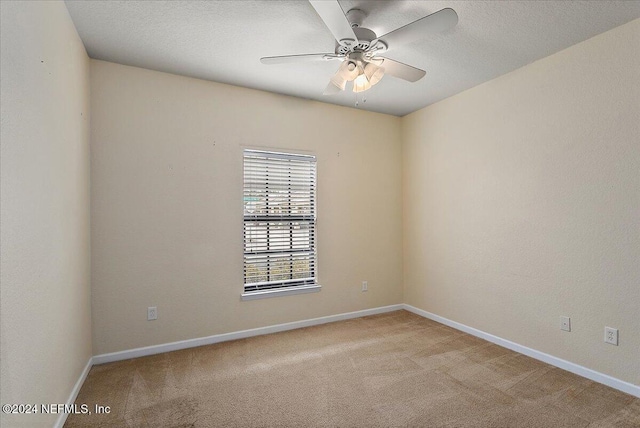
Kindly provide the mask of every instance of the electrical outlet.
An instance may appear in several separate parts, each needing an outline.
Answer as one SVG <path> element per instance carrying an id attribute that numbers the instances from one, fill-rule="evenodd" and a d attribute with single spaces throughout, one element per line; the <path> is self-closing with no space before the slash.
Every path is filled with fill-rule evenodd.
<path id="1" fill-rule="evenodd" d="M 560 325 L 561 330 L 567 331 L 570 332 L 571 330 L 570 317 L 561 316 L 560 318 L 561 322 L 561 327 Z"/>
<path id="2" fill-rule="evenodd" d="M 368 291 L 368 282 L 366 281 L 362 281 L 362 292 L 364 292 Z"/>
<path id="3" fill-rule="evenodd" d="M 605 332 L 604 339 L 605 343 L 608 343 L 613 345 L 618 346 L 618 329 L 613 328 L 609 327 L 605 327 Z"/>
<path id="4" fill-rule="evenodd" d="M 158 314 L 157 307 L 148 307 L 147 316 L 147 320 L 155 320 L 158 318 Z"/>

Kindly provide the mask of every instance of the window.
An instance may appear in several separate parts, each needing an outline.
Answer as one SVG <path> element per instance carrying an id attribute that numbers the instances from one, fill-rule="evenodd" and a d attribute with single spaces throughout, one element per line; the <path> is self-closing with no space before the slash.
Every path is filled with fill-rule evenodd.
<path id="1" fill-rule="evenodd" d="M 316 157 L 308 155 L 270 152 L 246 149 L 244 153 L 244 288 L 243 299 L 249 299 L 315 291 L 319 291 L 320 287 L 316 282 Z"/>

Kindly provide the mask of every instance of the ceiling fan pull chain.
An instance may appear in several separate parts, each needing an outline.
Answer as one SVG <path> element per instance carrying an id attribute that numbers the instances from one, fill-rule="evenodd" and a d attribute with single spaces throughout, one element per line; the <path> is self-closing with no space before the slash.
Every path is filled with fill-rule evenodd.
<path id="1" fill-rule="evenodd" d="M 356 92 L 355 94 L 354 92 L 355 100 L 355 104 L 354 102 L 355 107 L 359 107 L 360 104 L 360 100 L 362 101 L 363 104 L 367 102 L 366 94 L 362 94 L 362 95 L 359 101 L 359 94 L 361 93 Z"/>

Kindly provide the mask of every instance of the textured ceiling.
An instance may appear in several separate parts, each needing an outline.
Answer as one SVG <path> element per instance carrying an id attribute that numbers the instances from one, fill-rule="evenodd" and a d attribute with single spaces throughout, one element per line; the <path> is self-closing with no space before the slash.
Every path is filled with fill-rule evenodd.
<path id="1" fill-rule="evenodd" d="M 67 7 L 90 57 L 108 61 L 353 107 L 357 96 L 349 90 L 334 96 L 323 96 L 322 91 L 340 63 L 332 61 L 296 64 L 264 65 L 258 60 L 264 56 L 333 52 L 336 42 L 311 5 L 305 1 L 76 1 L 66 0 Z M 410 44 L 394 48 L 385 56 L 427 70 L 427 75 L 414 84 L 387 76 L 378 84 L 359 96 L 359 108 L 402 116 L 563 49 L 627 22 L 640 17 L 640 1 L 381 1 L 341 0 L 343 11 L 358 7 L 368 13 L 362 25 L 380 35 L 448 6 L 459 14 L 459 24 L 454 28 Z"/>

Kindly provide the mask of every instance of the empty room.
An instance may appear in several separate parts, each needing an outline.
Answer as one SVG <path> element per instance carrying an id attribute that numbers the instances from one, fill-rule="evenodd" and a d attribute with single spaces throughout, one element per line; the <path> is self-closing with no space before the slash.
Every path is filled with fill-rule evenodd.
<path id="1" fill-rule="evenodd" d="M 51 1 L 0 1 L 1 94 L 0 177 L 0 394 L 2 427 L 640 427 L 640 1 L 375 1 L 353 0 L 213 1 Z"/>

